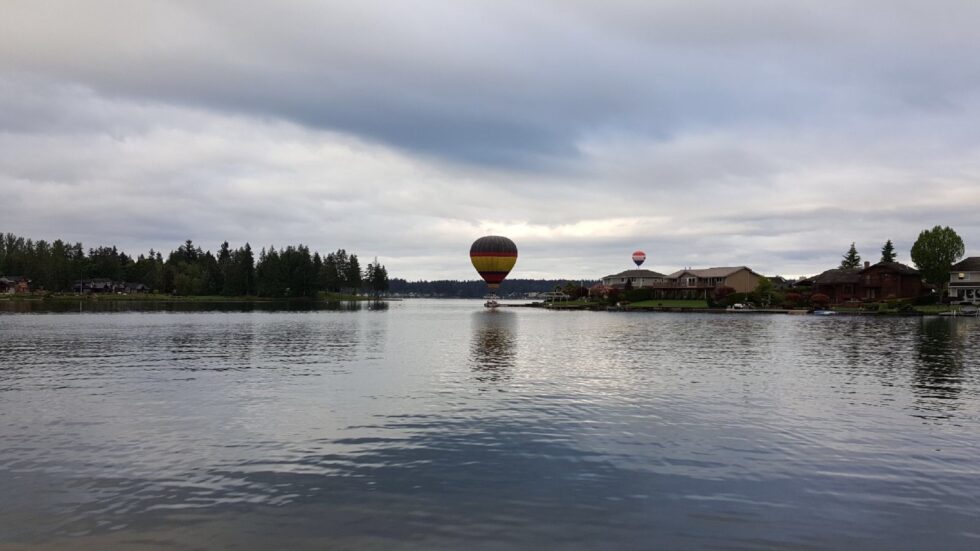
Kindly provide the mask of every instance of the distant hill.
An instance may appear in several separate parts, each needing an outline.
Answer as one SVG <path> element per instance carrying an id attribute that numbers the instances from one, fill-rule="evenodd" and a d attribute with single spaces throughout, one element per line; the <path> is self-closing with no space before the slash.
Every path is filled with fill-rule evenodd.
<path id="1" fill-rule="evenodd" d="M 410 282 L 403 279 L 394 278 L 389 280 L 389 293 L 397 295 L 412 295 L 451 298 L 479 298 L 487 294 L 487 284 L 481 280 L 469 280 L 465 281 L 455 280 L 419 281 Z M 497 294 L 502 297 L 513 295 L 522 296 L 528 293 L 537 293 L 553 291 L 557 285 L 563 287 L 568 283 L 581 284 L 588 287 L 598 282 L 594 280 L 538 279 L 507 279 L 502 284 Z"/>

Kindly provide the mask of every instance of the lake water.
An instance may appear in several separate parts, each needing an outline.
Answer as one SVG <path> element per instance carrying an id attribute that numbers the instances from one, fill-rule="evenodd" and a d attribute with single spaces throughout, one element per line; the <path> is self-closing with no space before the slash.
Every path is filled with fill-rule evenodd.
<path id="1" fill-rule="evenodd" d="M 414 301 L 392 302 L 385 307 L 298 311 L 0 314 L 0 548 L 263 549 L 541 549 L 978 549 L 980 543 L 980 319 L 560 312 L 518 308 L 484 311 L 480 301 Z"/>

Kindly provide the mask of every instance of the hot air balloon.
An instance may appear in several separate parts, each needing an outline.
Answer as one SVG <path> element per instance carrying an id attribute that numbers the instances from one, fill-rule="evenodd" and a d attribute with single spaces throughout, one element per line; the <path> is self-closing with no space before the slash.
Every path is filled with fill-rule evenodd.
<path id="1" fill-rule="evenodd" d="M 518 256 L 517 246 L 508 238 L 500 236 L 486 236 L 478 239 L 471 245 L 470 254 L 471 261 L 474 267 L 487 284 L 491 292 L 495 291 L 511 270 L 515 264 Z"/>
<path id="2" fill-rule="evenodd" d="M 643 251 L 638 250 L 632 253 L 632 259 L 635 264 L 638 268 L 645 262 L 646 256 Z"/>

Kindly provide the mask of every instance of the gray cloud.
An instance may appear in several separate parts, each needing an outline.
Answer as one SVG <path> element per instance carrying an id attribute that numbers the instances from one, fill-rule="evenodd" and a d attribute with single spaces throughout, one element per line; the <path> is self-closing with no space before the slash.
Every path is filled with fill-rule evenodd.
<path id="1" fill-rule="evenodd" d="M 212 248 L 222 239 L 264 245 L 303 241 L 322 249 L 343 246 L 387 259 L 391 273 L 409 277 L 471 277 L 464 251 L 484 231 L 507 232 L 520 241 L 523 275 L 593 277 L 624 267 L 633 248 L 646 248 L 654 267 L 669 271 L 683 265 L 749 264 L 768 272 L 811 273 L 836 262 L 852 240 L 868 258 L 890 237 L 905 253 L 921 228 L 952 224 L 970 245 L 980 243 L 980 228 L 969 213 L 980 201 L 980 70 L 973 27 L 980 15 L 976 2 L 797 2 L 536 2 L 279 3 L 261 10 L 229 2 L 10 2 L 0 23 L 0 229 L 48 239 L 61 236 L 134 249 L 171 248 L 188 236 Z"/>

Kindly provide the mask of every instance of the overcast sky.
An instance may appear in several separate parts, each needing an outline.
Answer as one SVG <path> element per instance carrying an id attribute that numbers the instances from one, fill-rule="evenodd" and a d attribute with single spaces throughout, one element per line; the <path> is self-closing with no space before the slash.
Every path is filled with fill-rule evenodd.
<path id="1" fill-rule="evenodd" d="M 395 278 L 476 278 L 468 259 L 469 244 L 482 234 L 505 234 L 516 241 L 521 255 L 512 277 L 597 277 L 629 268 L 631 251 L 642 248 L 654 270 L 745 264 L 765 274 L 811 274 L 835 266 L 853 240 L 864 259 L 877 261 L 883 241 L 892 238 L 903 262 L 920 230 L 939 224 L 952 226 L 966 241 L 968 255 L 980 252 L 980 1 L 572 1 L 276 1 L 261 9 L 242 1 L 4 1 L 0 23 L 0 230 L 46 240 L 62 238 L 93 246 L 112 243 L 133 254 L 153 248 L 168 252 L 188 238 L 214 251 L 223 240 L 255 247 L 304 243 L 323 252 L 345 246 L 367 260 L 377 256 Z"/>

